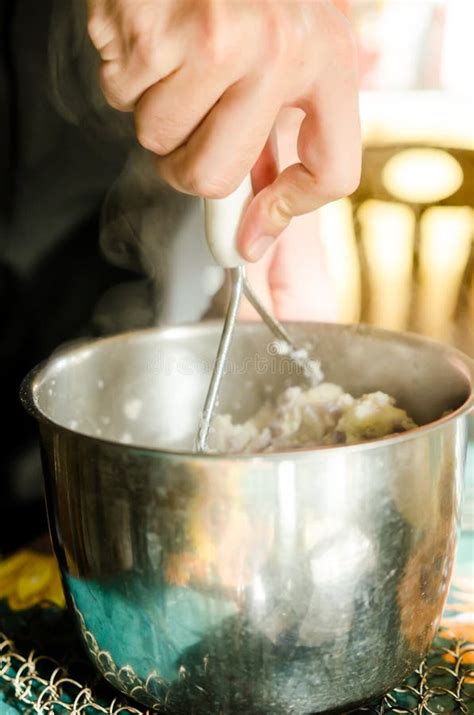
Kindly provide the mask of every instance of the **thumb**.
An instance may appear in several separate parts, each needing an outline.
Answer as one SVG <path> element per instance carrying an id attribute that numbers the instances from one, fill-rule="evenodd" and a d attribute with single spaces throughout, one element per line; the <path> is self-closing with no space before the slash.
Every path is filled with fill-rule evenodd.
<path id="1" fill-rule="evenodd" d="M 300 107 L 306 113 L 298 134 L 297 150 L 300 162 L 290 165 L 269 185 L 261 190 L 254 198 L 243 217 L 238 236 L 239 250 L 247 261 L 257 261 L 288 225 L 293 217 L 311 212 L 325 204 L 352 193 L 358 185 L 360 174 L 360 129 L 356 86 L 346 80 L 330 84 L 331 75 L 321 86 L 310 93 Z"/>
<path id="2" fill-rule="evenodd" d="M 259 260 L 275 241 L 278 236 L 286 229 L 294 216 L 310 212 L 320 207 L 326 201 L 322 201 L 315 190 L 315 179 L 302 164 L 294 164 L 283 171 L 273 183 L 265 188 L 253 199 L 244 216 L 240 227 L 238 241 L 240 252 L 246 260 L 253 262 Z"/>

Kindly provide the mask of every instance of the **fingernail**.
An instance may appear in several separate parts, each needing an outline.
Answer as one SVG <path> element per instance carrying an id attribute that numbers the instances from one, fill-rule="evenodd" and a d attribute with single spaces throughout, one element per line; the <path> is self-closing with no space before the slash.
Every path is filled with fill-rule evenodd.
<path id="1" fill-rule="evenodd" d="M 248 246 L 247 251 L 248 258 L 252 261 L 256 261 L 260 259 L 263 255 L 271 246 L 275 242 L 275 237 L 271 236 L 259 236 Z"/>

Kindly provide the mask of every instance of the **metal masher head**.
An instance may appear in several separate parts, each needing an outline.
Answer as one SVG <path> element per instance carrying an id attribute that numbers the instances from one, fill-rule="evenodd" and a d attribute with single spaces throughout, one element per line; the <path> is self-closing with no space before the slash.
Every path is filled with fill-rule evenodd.
<path id="1" fill-rule="evenodd" d="M 319 382 L 322 377 L 318 363 L 310 358 L 305 349 L 296 347 L 285 329 L 271 314 L 255 294 L 246 276 L 245 264 L 236 247 L 236 238 L 241 218 L 252 196 L 251 178 L 247 177 L 240 187 L 226 199 L 205 200 L 205 224 L 207 241 L 211 252 L 218 263 L 229 270 L 231 279 L 231 294 L 208 390 L 198 429 L 195 446 L 198 452 L 206 452 L 211 424 L 217 407 L 219 394 L 243 295 L 249 301 L 273 334 L 285 347 L 285 354 L 297 364 L 312 382 Z"/>

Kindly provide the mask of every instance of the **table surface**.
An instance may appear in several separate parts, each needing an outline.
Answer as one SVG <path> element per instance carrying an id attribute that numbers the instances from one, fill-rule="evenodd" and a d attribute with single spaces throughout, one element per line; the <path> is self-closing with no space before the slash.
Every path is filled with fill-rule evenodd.
<path id="1" fill-rule="evenodd" d="M 19 713 L 60 713 L 126 715 L 139 715 L 150 712 L 126 701 L 101 679 L 85 660 L 64 601 L 59 571 L 46 539 L 0 562 L 0 715 L 15 715 Z M 470 444 L 468 460 L 464 528 L 461 534 L 453 580 L 440 631 L 430 654 L 413 676 L 381 701 L 354 712 L 377 713 L 411 713 L 415 715 L 428 715 L 432 713 L 474 713 L 474 525 L 472 517 L 474 512 L 474 443 Z"/>

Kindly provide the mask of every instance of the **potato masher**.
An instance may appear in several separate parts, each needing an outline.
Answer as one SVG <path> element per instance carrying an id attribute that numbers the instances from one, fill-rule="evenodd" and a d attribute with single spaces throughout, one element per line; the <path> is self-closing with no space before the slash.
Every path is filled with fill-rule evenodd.
<path id="1" fill-rule="evenodd" d="M 229 271 L 231 280 L 231 293 L 216 357 L 195 443 L 195 449 L 199 452 L 206 452 L 209 431 L 216 407 L 227 359 L 232 341 L 242 297 L 246 297 L 281 344 L 282 352 L 297 363 L 307 377 L 314 382 L 320 382 L 322 376 L 319 363 L 310 359 L 305 349 L 298 349 L 293 343 L 285 328 L 277 321 L 265 307 L 254 292 L 246 276 L 245 262 L 237 250 L 236 241 L 241 218 L 253 195 L 251 179 L 248 175 L 240 186 L 234 192 L 224 199 L 208 199 L 204 201 L 206 239 L 211 253 L 218 264 Z"/>

